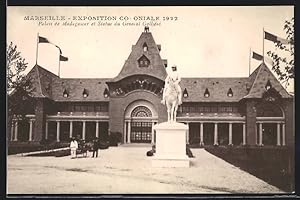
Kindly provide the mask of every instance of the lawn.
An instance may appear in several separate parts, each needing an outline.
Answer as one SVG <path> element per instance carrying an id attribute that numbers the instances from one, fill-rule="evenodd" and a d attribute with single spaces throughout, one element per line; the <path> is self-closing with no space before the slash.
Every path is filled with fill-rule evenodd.
<path id="1" fill-rule="evenodd" d="M 287 192 L 293 192 L 295 187 L 294 180 L 294 153 L 293 149 L 286 147 L 267 147 L 269 146 L 261 147 L 227 147 L 223 146 L 215 147 L 212 146 L 204 148 L 209 152 L 214 155 L 234 165 L 271 184 Z"/>

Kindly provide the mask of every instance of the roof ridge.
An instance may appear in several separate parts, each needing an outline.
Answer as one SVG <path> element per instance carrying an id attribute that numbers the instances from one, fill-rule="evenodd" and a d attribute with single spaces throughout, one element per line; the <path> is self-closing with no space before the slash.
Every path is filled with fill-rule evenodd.
<path id="1" fill-rule="evenodd" d="M 245 96 L 248 96 L 251 92 L 255 83 L 256 83 L 257 78 L 260 73 L 263 66 L 265 65 L 264 62 L 262 62 L 259 67 L 258 71 L 252 85 L 250 89 L 248 94 Z"/>

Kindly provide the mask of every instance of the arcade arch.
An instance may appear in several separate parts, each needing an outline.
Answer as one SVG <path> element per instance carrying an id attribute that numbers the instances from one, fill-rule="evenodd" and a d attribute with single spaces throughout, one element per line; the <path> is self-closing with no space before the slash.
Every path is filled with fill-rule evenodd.
<path id="1" fill-rule="evenodd" d="M 124 124 L 124 143 L 154 143 L 154 139 L 155 139 L 153 127 L 157 122 L 158 120 L 158 115 L 156 110 L 153 104 L 148 101 L 144 100 L 137 100 L 133 102 L 125 109 Z"/>

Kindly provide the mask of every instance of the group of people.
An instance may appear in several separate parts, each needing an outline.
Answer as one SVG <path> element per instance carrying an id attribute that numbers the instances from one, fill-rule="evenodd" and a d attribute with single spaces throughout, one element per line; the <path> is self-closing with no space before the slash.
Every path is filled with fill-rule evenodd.
<path id="1" fill-rule="evenodd" d="M 77 153 L 81 153 L 86 155 L 84 156 L 87 156 L 87 152 L 90 151 L 92 151 L 93 152 L 92 157 L 98 157 L 98 151 L 100 148 L 100 141 L 97 137 L 93 139 L 90 143 L 86 143 L 85 140 L 77 140 L 73 137 L 71 140 L 70 144 L 71 158 L 73 159 L 77 157 Z"/>

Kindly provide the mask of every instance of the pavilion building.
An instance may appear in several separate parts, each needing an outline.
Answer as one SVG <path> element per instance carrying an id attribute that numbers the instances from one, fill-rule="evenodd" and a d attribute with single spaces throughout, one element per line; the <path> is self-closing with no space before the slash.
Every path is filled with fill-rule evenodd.
<path id="1" fill-rule="evenodd" d="M 35 100 L 34 106 L 28 113 L 28 122 L 20 121 L 15 116 L 7 134 L 9 140 L 13 142 L 39 142 L 45 139 L 60 142 L 69 141 L 70 137 L 79 136 L 83 139 L 90 140 L 97 136 L 105 140 L 111 132 L 119 132 L 122 136 L 122 143 L 155 143 L 155 133 L 152 126 L 167 120 L 166 107 L 161 103 L 164 81 L 167 75 L 167 60 L 160 57 L 161 45 L 155 43 L 152 33 L 146 30 L 140 36 L 136 44 L 132 46 L 131 52 L 119 74 L 113 78 L 61 78 L 38 65 L 34 66 L 27 76 L 32 77 L 34 89 L 33 96 Z M 212 145 L 272 145 L 277 146 L 294 145 L 294 98 L 284 88 L 269 69 L 266 64 L 262 62 L 252 73 L 249 77 L 235 78 L 183 78 L 180 84 L 183 92 L 183 103 L 178 110 L 177 121 L 188 124 L 189 128 L 186 139 L 189 144 Z"/>

